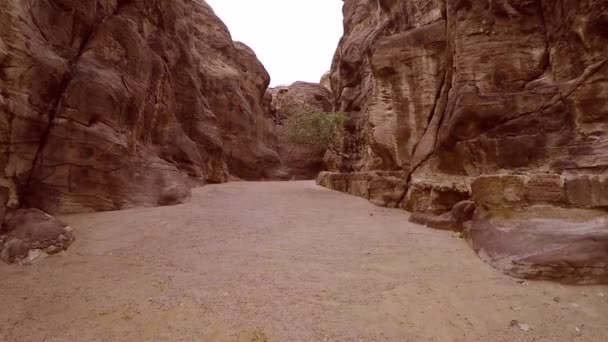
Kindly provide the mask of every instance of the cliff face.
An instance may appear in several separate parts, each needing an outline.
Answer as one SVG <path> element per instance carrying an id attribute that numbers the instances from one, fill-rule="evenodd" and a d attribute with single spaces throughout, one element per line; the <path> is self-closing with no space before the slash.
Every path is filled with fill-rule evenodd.
<path id="1" fill-rule="evenodd" d="M 608 165 L 608 144 L 605 133 L 608 120 L 606 85 L 607 72 L 606 55 L 608 38 L 605 33 L 608 17 L 606 1 L 553 2 L 539 1 L 386 1 L 346 0 L 344 7 L 346 32 L 335 55 L 331 77 L 340 110 L 359 113 L 366 118 L 358 131 L 364 131 L 350 161 L 354 170 L 404 170 L 412 172 L 427 167 L 426 173 L 462 176 L 475 176 L 507 170 L 538 170 L 556 172 L 600 169 Z"/>
<path id="2" fill-rule="evenodd" d="M 505 210 L 524 211 L 531 206 L 548 205 L 557 209 L 580 208 L 599 210 L 573 215 L 537 211 L 531 216 L 547 214 L 552 217 L 597 217 L 602 222 L 591 225 L 605 233 L 608 225 L 605 219 L 608 206 L 608 38 L 608 0 L 559 1 L 527 0 L 454 1 L 434 0 L 344 0 L 345 33 L 334 56 L 331 78 L 337 109 L 350 113 L 349 135 L 339 144 L 343 154 L 326 154 L 329 171 L 319 179 L 321 184 L 375 200 L 378 204 L 402 207 L 411 211 L 439 215 L 451 211 L 459 201 L 473 199 L 477 204 L 477 227 L 482 227 L 482 217 L 495 217 Z M 478 251 L 485 247 L 486 254 L 509 254 L 472 229 L 473 243 Z M 577 265 L 603 264 L 605 275 L 608 262 L 607 241 L 603 236 L 602 255 Z M 373 181 L 400 185 L 386 187 L 387 199 L 370 193 Z M 545 257 L 542 274 L 556 257 L 543 255 L 530 265 Z M 537 246 L 528 246 L 528 252 L 552 239 L 540 239 Z M 524 268 L 510 272 L 521 276 L 531 271 Z M 554 277 L 548 270 L 543 276 Z"/>
<path id="3" fill-rule="evenodd" d="M 241 43 L 233 42 L 227 29 L 204 1 L 124 0 L 7 0 L 0 3 L 0 187 L 9 206 L 34 206 L 50 212 L 67 212 L 118 209 L 134 205 L 151 205 L 175 202 L 185 196 L 192 182 L 223 182 L 231 174 L 244 179 L 272 178 L 279 163 L 272 119 L 263 109 L 263 96 L 269 82 L 269 75 L 250 49 Z"/>

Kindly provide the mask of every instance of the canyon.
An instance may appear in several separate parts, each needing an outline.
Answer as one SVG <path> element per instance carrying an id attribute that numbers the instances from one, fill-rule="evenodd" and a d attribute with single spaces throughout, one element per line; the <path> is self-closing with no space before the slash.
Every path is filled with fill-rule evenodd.
<path id="1" fill-rule="evenodd" d="M 568 340 L 587 329 L 583 340 L 605 340 L 606 286 L 608 278 L 608 0 L 454 0 L 343 0 L 344 34 L 337 47 L 330 69 L 317 83 L 301 82 L 269 88 L 270 76 L 251 48 L 233 39 L 227 27 L 204 0 L 7 0 L 0 2 L 0 259 L 17 265 L 0 265 L 0 293 L 11 295 L 0 302 L 19 314 L 3 311 L 12 328 L 0 331 L 4 339 L 45 339 L 39 331 L 50 330 L 64 340 L 72 340 L 85 325 L 63 331 L 53 326 L 88 314 L 103 320 L 93 332 L 104 335 L 103 326 L 119 320 L 111 336 L 122 336 L 132 320 L 159 333 L 217 340 L 267 341 L 265 332 L 237 330 L 254 321 L 284 340 L 397 340 L 404 336 L 460 340 L 493 338 L 498 330 L 511 341 L 530 331 L 515 320 L 515 332 L 501 321 L 533 302 L 521 316 L 540 328 L 529 336 Z M 294 102 L 318 113 L 345 112 L 348 121 L 327 150 L 301 146 L 289 141 L 284 123 Z M 32 319 L 40 330 L 27 332 L 26 322 L 40 303 L 51 306 L 48 295 L 67 287 L 76 299 L 61 297 L 77 309 L 48 320 L 38 314 Z M 82 306 L 116 280 L 123 291 L 107 304 L 125 314 L 119 318 Z M 485 314 L 469 312 L 461 298 L 478 301 L 477 292 L 492 303 Z M 435 318 L 417 308 L 449 303 L 443 321 L 420 327 Z M 554 292 L 586 306 L 557 305 L 561 298 L 543 298 Z M 554 305 L 551 323 L 538 321 L 538 311 Z M 587 285 L 599 301 L 565 284 Z M 516 297 L 516 303 L 494 315 L 490 309 Z M 186 322 L 178 328 L 160 324 L 166 317 Z M 219 322 L 221 333 L 195 330 Z M 307 318 L 294 328 L 295 317 L 286 307 Z M 499 271 L 522 280 L 512 279 L 471 258 L 476 256 Z M 269 313 L 280 328 L 259 320 Z M 143 328 L 132 339 L 155 334 Z M 396 307 L 392 303 L 406 297 L 411 303 Z M 47 290 L 38 287 L 48 279 L 53 279 Z"/>

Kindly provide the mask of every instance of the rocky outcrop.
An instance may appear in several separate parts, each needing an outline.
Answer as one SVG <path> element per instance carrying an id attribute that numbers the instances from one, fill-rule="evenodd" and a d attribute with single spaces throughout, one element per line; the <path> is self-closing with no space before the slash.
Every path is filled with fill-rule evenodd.
<path id="1" fill-rule="evenodd" d="M 0 260 L 11 263 L 15 262 L 30 263 L 47 255 L 55 254 L 67 249 L 74 240 L 71 227 L 43 212 L 37 209 L 21 209 L 7 214 L 5 225 L 0 230 Z"/>
<path id="2" fill-rule="evenodd" d="M 49 0 L 8 0 L 0 2 L 0 194 L 6 193 L 11 207 L 36 207 L 51 213 L 119 209 L 135 205 L 153 205 L 179 202 L 188 195 L 183 193 L 194 183 L 224 182 L 230 174 L 245 179 L 273 178 L 280 164 L 273 121 L 263 108 L 263 100 L 269 81 L 268 74 L 251 49 L 241 43 L 233 42 L 227 29 L 204 1 L 85 0 L 79 1 Z"/>
<path id="3" fill-rule="evenodd" d="M 307 110 L 322 112 L 330 112 L 332 109 L 332 104 L 333 100 L 331 92 L 320 84 L 304 82 L 296 82 L 289 86 L 281 86 L 269 89 L 268 93 L 271 99 L 269 111 L 274 118 L 276 125 L 278 140 L 278 150 L 283 166 L 283 177 L 287 179 L 314 179 L 324 168 L 324 158 L 325 150 L 309 147 L 296 145 L 290 142 L 285 131 L 284 122 L 287 117 L 293 110 L 293 106 L 303 107 Z"/>
<path id="4" fill-rule="evenodd" d="M 344 0 L 345 33 L 335 54 L 330 77 L 337 110 L 349 112 L 348 135 L 336 145 L 339 153 L 328 152 L 325 157 L 329 172 L 346 173 L 351 177 L 372 172 L 403 172 L 407 190 L 399 207 L 425 214 L 413 218 L 439 226 L 450 227 L 450 213 L 459 202 L 473 198 L 481 218 L 511 212 L 516 215 L 527 207 L 545 205 L 557 208 L 581 208 L 599 210 L 606 215 L 605 187 L 608 168 L 608 37 L 605 33 L 608 22 L 608 2 L 592 0 L 579 1 L 507 0 L 477 1 L 405 0 Z M 595 280 L 608 272 L 608 259 L 601 252 L 593 263 Z M 565 230 L 536 240 L 552 239 L 558 244 L 569 245 L 570 234 Z M 474 219 L 469 233 L 475 236 L 486 223 Z M 584 246 L 597 249 L 590 238 L 577 240 Z M 488 239 L 471 237 L 477 250 Z M 527 246 L 537 249 L 540 243 Z"/>

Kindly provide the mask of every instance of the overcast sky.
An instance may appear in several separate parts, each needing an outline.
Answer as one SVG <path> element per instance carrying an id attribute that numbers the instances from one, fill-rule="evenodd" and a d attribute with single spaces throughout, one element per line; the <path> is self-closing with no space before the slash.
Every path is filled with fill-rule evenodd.
<path id="1" fill-rule="evenodd" d="M 207 0 L 217 15 L 227 24 L 234 40 L 243 42 L 253 49 L 271 75 L 271 86 L 289 84 L 299 80 L 303 81 L 318 82 L 322 75 L 330 69 L 333 55 L 343 31 L 342 24 L 342 0 Z"/>

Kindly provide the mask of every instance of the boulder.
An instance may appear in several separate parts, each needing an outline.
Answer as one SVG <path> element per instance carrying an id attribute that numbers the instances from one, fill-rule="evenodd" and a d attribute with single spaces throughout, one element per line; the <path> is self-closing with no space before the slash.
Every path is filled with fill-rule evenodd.
<path id="1" fill-rule="evenodd" d="M 552 207 L 531 207 L 523 211 L 509 212 L 496 215 L 485 212 L 476 216 L 465 235 L 481 259 L 502 271 L 516 277 L 528 279 L 545 279 L 577 284 L 608 283 L 608 214 L 604 211 L 596 211 L 577 209 L 560 209 Z"/>
<path id="2" fill-rule="evenodd" d="M 0 259 L 8 263 L 19 262 L 32 262 L 43 256 L 57 253 L 67 249 L 74 239 L 71 227 L 38 209 L 20 209 L 15 211 L 8 213 L 3 227 L 3 235 L 0 241 Z"/>
<path id="3" fill-rule="evenodd" d="M 440 214 L 435 214 L 428 212 L 416 212 L 411 215 L 409 221 L 415 223 L 442 230 L 449 230 L 459 232 L 463 231 L 466 222 L 472 221 L 476 208 L 476 204 L 472 201 L 463 201 L 456 204 L 451 211 Z"/>

